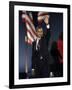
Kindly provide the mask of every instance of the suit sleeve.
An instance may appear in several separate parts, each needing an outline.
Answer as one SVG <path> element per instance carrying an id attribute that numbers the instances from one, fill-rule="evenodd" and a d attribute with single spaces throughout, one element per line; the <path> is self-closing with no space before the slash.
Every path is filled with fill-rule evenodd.
<path id="1" fill-rule="evenodd" d="M 49 42 L 51 34 L 50 29 L 46 29 L 46 32 L 44 34 L 46 41 L 48 47 L 49 43 Z"/>

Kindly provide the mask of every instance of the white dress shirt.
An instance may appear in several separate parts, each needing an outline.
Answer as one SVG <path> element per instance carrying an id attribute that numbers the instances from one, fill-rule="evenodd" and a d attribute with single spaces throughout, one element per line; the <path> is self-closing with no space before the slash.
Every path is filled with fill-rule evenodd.
<path id="1" fill-rule="evenodd" d="M 36 43 L 36 50 L 38 50 L 38 46 L 39 40 L 42 38 L 37 38 Z"/>

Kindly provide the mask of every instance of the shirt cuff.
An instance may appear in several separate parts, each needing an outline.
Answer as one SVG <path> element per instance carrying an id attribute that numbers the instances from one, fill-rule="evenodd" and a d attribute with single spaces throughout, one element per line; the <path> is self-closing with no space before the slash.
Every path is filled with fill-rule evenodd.
<path id="1" fill-rule="evenodd" d="M 50 24 L 49 24 L 45 26 L 48 28 L 46 29 L 50 29 Z"/>

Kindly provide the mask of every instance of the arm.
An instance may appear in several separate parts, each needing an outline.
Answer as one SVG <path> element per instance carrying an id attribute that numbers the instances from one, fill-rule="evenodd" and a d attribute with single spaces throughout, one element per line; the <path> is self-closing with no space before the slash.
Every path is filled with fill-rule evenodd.
<path id="1" fill-rule="evenodd" d="M 44 21 L 46 27 L 45 36 L 47 44 L 48 45 L 50 38 L 51 34 L 50 29 L 49 19 L 49 15 L 46 15 Z"/>
<path id="2" fill-rule="evenodd" d="M 47 29 L 46 27 L 45 37 L 47 45 L 49 44 L 49 42 L 51 35 L 50 29 Z"/>

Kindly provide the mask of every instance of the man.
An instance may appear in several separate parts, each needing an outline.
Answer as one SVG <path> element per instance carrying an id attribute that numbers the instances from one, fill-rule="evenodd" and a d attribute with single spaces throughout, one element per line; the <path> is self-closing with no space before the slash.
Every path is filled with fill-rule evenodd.
<path id="1" fill-rule="evenodd" d="M 49 59 L 48 45 L 48 38 L 49 38 L 51 37 L 46 37 L 50 35 L 49 31 L 46 26 L 46 32 L 44 34 L 44 31 L 41 23 L 38 28 L 37 26 L 37 33 L 38 37 L 36 41 L 33 42 L 32 47 L 32 69 L 35 73 L 35 77 L 39 78 L 44 77 L 49 77 L 50 71 L 50 67 L 49 63 L 50 57 Z M 43 23 L 46 25 L 48 24 L 48 18 L 46 15 L 45 22 L 43 19 Z"/>

